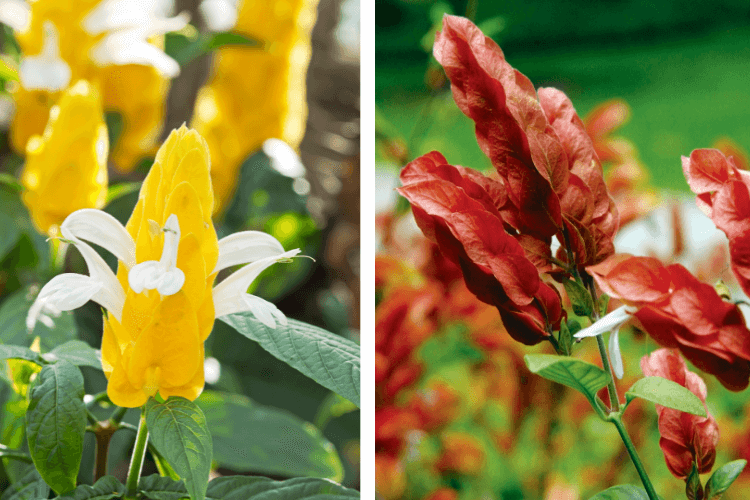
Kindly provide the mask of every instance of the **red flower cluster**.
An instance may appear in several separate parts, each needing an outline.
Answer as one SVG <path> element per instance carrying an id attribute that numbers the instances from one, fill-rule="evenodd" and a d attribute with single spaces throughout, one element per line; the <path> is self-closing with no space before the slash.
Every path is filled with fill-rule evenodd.
<path id="1" fill-rule="evenodd" d="M 698 205 L 711 217 L 716 226 L 728 236 L 732 269 L 740 285 L 746 294 L 750 295 L 750 172 L 739 169 L 734 156 L 726 157 L 721 151 L 713 149 L 699 149 L 693 151 L 689 158 L 683 156 L 682 164 L 685 177 L 691 189 L 697 196 Z"/>
<path id="2" fill-rule="evenodd" d="M 618 254 L 597 265 L 586 268 L 605 293 L 629 305 L 639 307 L 635 317 L 650 336 L 664 347 L 679 349 L 683 355 L 700 369 L 715 376 L 728 389 L 738 391 L 747 387 L 750 377 L 750 334 L 742 314 L 736 305 L 723 301 L 714 288 L 697 280 L 689 271 L 679 264 L 665 266 L 655 258 L 636 257 L 626 254 Z"/>
<path id="3" fill-rule="evenodd" d="M 700 417 L 656 404 L 660 437 L 660 446 L 664 454 L 667 465 L 672 474 L 681 479 L 687 478 L 695 462 L 699 473 L 708 473 L 713 466 L 716 456 L 716 447 L 719 436 L 718 426 L 714 418 L 707 412 L 708 417 Z M 660 349 L 641 359 L 641 367 L 645 376 L 659 376 L 673 381 L 685 387 L 699 397 L 705 406 L 707 392 L 705 384 L 698 375 L 688 370 L 685 362 L 676 351 L 668 349 Z"/>
<path id="4" fill-rule="evenodd" d="M 550 261 L 552 236 L 569 243 L 578 267 L 598 263 L 614 252 L 612 240 L 618 225 L 618 215 L 602 177 L 602 169 L 591 140 L 567 97 L 557 89 L 540 89 L 538 95 L 530 81 L 506 62 L 500 48 L 467 19 L 447 15 L 443 22 L 443 31 L 437 34 L 434 53 L 451 81 L 454 100 L 462 111 L 475 121 L 478 144 L 495 166 L 495 176 L 486 176 L 471 169 L 450 165 L 440 153 L 432 152 L 411 162 L 402 170 L 400 193 L 410 201 L 418 224 L 428 238 L 437 243 L 442 253 L 461 268 L 468 287 L 481 301 L 497 306 L 508 331 L 514 339 L 529 345 L 542 341 L 559 323 L 562 313 L 561 301 L 556 289 L 543 281 L 539 274 L 553 271 Z M 566 249 L 561 247 L 556 258 L 567 261 Z"/>

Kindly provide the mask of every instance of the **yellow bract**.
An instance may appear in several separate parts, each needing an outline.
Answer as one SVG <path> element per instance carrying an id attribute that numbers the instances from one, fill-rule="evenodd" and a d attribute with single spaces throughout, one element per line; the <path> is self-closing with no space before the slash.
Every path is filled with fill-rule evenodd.
<path id="1" fill-rule="evenodd" d="M 311 52 L 310 34 L 315 20 L 318 0 L 278 0 L 271 2 L 256 0 L 243 0 L 238 15 L 238 21 L 233 31 L 264 41 L 265 48 L 226 47 L 218 50 L 210 82 L 199 91 L 192 126 L 202 134 L 209 143 L 212 156 L 212 178 L 217 202 L 216 211 L 221 211 L 231 199 L 235 189 L 241 163 L 252 152 L 258 150 L 266 139 L 278 138 L 297 148 L 304 134 L 307 112 L 305 89 L 306 72 Z"/>
<path id="2" fill-rule="evenodd" d="M 28 30 L 16 34 L 23 56 L 34 56 L 41 53 L 44 43 L 45 23 L 53 22 L 57 34 L 60 56 L 71 69 L 71 83 L 81 78 L 100 88 L 105 111 L 121 113 L 124 125 L 118 140 L 113 146 L 112 161 L 120 172 L 131 172 L 141 158 L 154 152 L 163 122 L 165 107 L 164 103 L 169 89 L 169 79 L 161 75 L 152 66 L 130 65 L 99 66 L 91 57 L 92 48 L 103 38 L 103 34 L 92 36 L 82 26 L 83 21 L 103 0 L 81 0 L 71 1 L 49 0 L 37 0 L 30 3 L 31 22 Z M 60 93 L 25 89 L 20 85 L 13 91 L 17 110 L 11 129 L 11 144 L 20 154 L 24 151 L 27 142 L 32 135 L 41 134 L 47 121 L 49 109 L 55 104 Z M 152 41 L 152 45 L 159 45 L 163 37 L 155 36 Z"/>
<path id="3" fill-rule="evenodd" d="M 104 205 L 107 189 L 107 171 L 106 164 L 108 145 L 107 131 L 102 114 L 101 99 L 96 89 L 86 81 L 80 80 L 62 94 L 57 105 L 51 109 L 43 135 L 34 135 L 27 143 L 26 162 L 20 179 L 25 188 L 22 199 L 29 210 L 35 226 L 42 233 L 52 234 L 68 215 L 81 208 L 100 208 Z"/>
<path id="4" fill-rule="evenodd" d="M 165 398 L 175 395 L 194 400 L 204 387 L 203 368 L 204 355 L 203 344 L 210 333 L 214 322 L 214 307 L 212 289 L 219 250 L 217 237 L 211 218 L 214 200 L 211 186 L 209 153 L 206 143 L 198 133 L 184 126 L 172 132 L 157 154 L 154 164 L 144 182 L 135 208 L 125 228 L 136 242 L 136 263 L 159 259 L 164 248 L 164 225 L 171 214 L 177 215 L 181 235 L 178 246 L 177 267 L 185 273 L 185 283 L 177 293 L 163 297 L 155 290 L 145 290 L 137 295 L 128 284 L 128 270 L 121 262 L 118 269 L 118 278 L 126 293 L 121 323 L 110 314 L 105 319 L 102 347 L 102 361 L 105 373 L 109 379 L 108 392 L 110 399 L 119 406 L 134 407 L 144 404 L 148 398 L 158 392 Z"/>

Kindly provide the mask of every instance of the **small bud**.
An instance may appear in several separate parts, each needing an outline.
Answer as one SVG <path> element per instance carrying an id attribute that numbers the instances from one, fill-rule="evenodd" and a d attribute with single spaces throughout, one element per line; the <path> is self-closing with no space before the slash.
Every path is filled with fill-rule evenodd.
<path id="1" fill-rule="evenodd" d="M 714 286 L 714 288 L 717 293 L 722 299 L 727 301 L 731 301 L 731 295 L 729 289 L 725 283 L 720 279 Z"/>

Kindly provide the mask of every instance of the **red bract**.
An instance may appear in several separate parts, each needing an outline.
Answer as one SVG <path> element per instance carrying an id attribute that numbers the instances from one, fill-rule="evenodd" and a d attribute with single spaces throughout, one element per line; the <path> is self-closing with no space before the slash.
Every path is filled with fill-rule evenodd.
<path id="1" fill-rule="evenodd" d="M 443 255 L 461 268 L 468 288 L 481 300 L 498 308 L 509 332 L 515 339 L 529 345 L 538 343 L 548 335 L 547 327 L 558 323 L 562 313 L 559 295 L 554 289 L 540 280 L 537 268 L 528 258 L 524 246 L 506 231 L 504 220 L 496 206 L 502 206 L 505 192 L 502 183 L 466 168 L 449 165 L 443 156 L 435 151 L 415 160 L 405 167 L 400 177 L 405 186 L 399 190 L 411 203 L 417 223 L 428 238 L 437 243 Z M 533 238 L 524 242 L 530 248 L 534 247 Z"/>
<path id="2" fill-rule="evenodd" d="M 750 172 L 739 169 L 733 156 L 727 157 L 716 149 L 699 149 L 693 151 L 689 158 L 683 157 L 682 161 L 684 174 L 691 189 L 697 196 L 698 205 L 711 217 L 715 225 L 727 235 L 729 245 L 732 269 L 739 283 L 746 294 L 750 295 Z"/>
<path id="3" fill-rule="evenodd" d="M 531 81 L 507 63 L 500 48 L 467 19 L 454 16 L 444 16 L 443 31 L 436 35 L 434 53 L 451 81 L 454 100 L 460 109 L 475 122 L 479 146 L 491 160 L 499 177 L 501 197 L 494 197 L 494 205 L 501 214 L 504 222 L 519 232 L 545 240 L 555 234 L 563 241 L 561 230 L 566 229 L 570 234 L 577 264 L 586 265 L 601 261 L 613 252 L 611 240 L 617 230 L 618 218 L 614 203 L 608 195 L 602 176 L 601 166 L 591 140 L 568 98 L 557 89 L 540 89 L 538 97 Z"/>
<path id="4" fill-rule="evenodd" d="M 612 297 L 639 308 L 635 315 L 645 331 L 663 347 L 676 348 L 699 369 L 715 376 L 728 389 L 738 391 L 747 387 L 750 376 L 750 332 L 745 325 L 744 317 L 736 305 L 723 301 L 713 287 L 700 282 L 680 264 L 665 266 L 655 258 L 635 257 L 625 254 L 618 254 L 597 265 L 588 267 L 587 271 L 593 276 L 601 289 Z"/>
<path id="5" fill-rule="evenodd" d="M 708 417 L 700 417 L 656 404 L 660 436 L 660 446 L 664 454 L 667 465 L 672 474 L 683 479 L 687 477 L 695 463 L 699 473 L 708 473 L 714 465 L 719 434 L 717 423 L 706 409 Z M 706 408 L 706 386 L 702 379 L 696 374 L 688 370 L 686 364 L 677 351 L 666 349 L 660 349 L 641 359 L 641 367 L 644 375 L 662 377 L 673 381 L 685 387 L 698 396 Z"/>

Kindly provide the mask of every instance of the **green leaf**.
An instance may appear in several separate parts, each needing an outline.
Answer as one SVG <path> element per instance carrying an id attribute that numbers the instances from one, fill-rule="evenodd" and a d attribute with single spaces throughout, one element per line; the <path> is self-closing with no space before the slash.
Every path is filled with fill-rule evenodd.
<path id="1" fill-rule="evenodd" d="M 172 33 L 168 34 L 168 38 L 167 53 L 176 60 L 181 67 L 183 67 L 199 57 L 215 49 L 228 46 L 236 46 L 260 49 L 264 46 L 263 42 L 238 33 L 228 32 L 223 32 L 219 33 L 213 33 L 199 34 L 196 36 L 186 36 L 180 33 Z"/>
<path id="2" fill-rule="evenodd" d="M 38 320 L 33 331 L 30 335 L 26 327 L 26 319 L 30 307 L 38 290 L 33 290 L 26 288 L 17 291 L 5 299 L 0 308 L 0 343 L 29 346 L 36 336 L 40 337 L 42 351 L 48 351 L 65 342 L 73 339 L 78 335 L 74 315 L 70 312 L 62 312 L 59 317 L 53 317 L 54 326 L 50 328 Z"/>
<path id="3" fill-rule="evenodd" d="M 23 185 L 13 176 L 9 174 L 5 173 L 0 173 L 0 184 L 4 185 L 14 191 L 19 193 L 23 191 L 24 189 Z"/>
<path id="4" fill-rule="evenodd" d="M 610 300 L 610 298 L 607 294 L 603 294 L 599 297 L 598 302 L 598 307 L 600 316 L 602 316 L 606 315 Z"/>
<path id="5" fill-rule="evenodd" d="M 101 357 L 101 352 L 93 348 L 88 343 L 78 340 L 71 340 L 55 348 L 51 351 L 42 355 L 43 360 L 51 363 L 60 360 L 65 360 L 77 366 L 87 366 L 102 370 Z"/>
<path id="6" fill-rule="evenodd" d="M 29 404 L 26 414 L 27 437 L 31 456 L 37 469 L 44 480 L 58 493 L 64 493 L 75 488 L 83 450 L 83 441 L 87 419 L 84 405 L 82 399 L 84 395 L 84 379 L 79 369 L 65 360 L 43 367 L 30 391 Z"/>
<path id="7" fill-rule="evenodd" d="M 187 490 L 183 481 L 177 481 L 168 477 L 162 477 L 155 474 L 145 477 L 141 477 L 138 484 L 138 491 L 145 497 L 152 500 L 178 500 L 188 496 Z"/>
<path id="8" fill-rule="evenodd" d="M 17 345 L 0 345 L 0 360 L 11 359 L 21 359 L 33 362 L 39 365 L 43 365 L 47 364 L 40 353 L 31 350 L 30 348 Z"/>
<path id="9" fill-rule="evenodd" d="M 646 491 L 640 487 L 632 485 L 619 485 L 607 489 L 593 496 L 588 500 L 649 500 L 649 497 Z"/>
<path id="10" fill-rule="evenodd" d="M 139 191 L 141 184 L 140 182 L 124 182 L 113 186 L 109 186 L 106 197 L 105 205 L 107 205 L 111 202 L 129 194 Z"/>
<path id="11" fill-rule="evenodd" d="M 691 471 L 686 479 L 686 495 L 688 500 L 703 500 L 703 488 L 700 481 L 700 476 L 697 468 L 695 462 L 693 462 Z"/>
<path id="12" fill-rule="evenodd" d="M 18 67 L 13 63 L 11 63 L 7 57 L 2 57 L 0 60 L 0 79 L 8 81 L 10 80 L 15 81 L 19 81 L 18 71 Z"/>
<path id="13" fill-rule="evenodd" d="M 302 500 L 306 499 L 327 500 L 360 499 L 360 492 L 346 488 L 330 480 L 314 478 L 296 478 L 283 481 L 276 481 L 262 477 L 236 476 L 228 476 L 214 479 L 209 483 L 206 500 Z"/>
<path id="14" fill-rule="evenodd" d="M 360 346 L 344 338 L 309 324 L 290 319 L 287 326 L 278 324 L 273 330 L 259 321 L 249 312 L 226 315 L 220 319 L 236 329 L 241 334 L 259 343 L 265 350 L 325 387 L 339 394 L 359 406 L 360 366 Z"/>
<path id="15" fill-rule="evenodd" d="M 89 485 L 80 485 L 74 490 L 56 498 L 63 499 L 88 500 L 108 500 L 122 497 L 126 491 L 125 486 L 118 481 L 114 476 L 104 476 L 97 481 L 93 486 Z"/>
<path id="16" fill-rule="evenodd" d="M 746 466 L 747 460 L 741 459 L 727 463 L 715 471 L 706 483 L 704 500 L 719 500 L 730 486 L 737 478 Z"/>
<path id="17" fill-rule="evenodd" d="M 634 398 L 638 397 L 666 407 L 678 410 L 703 417 L 707 416 L 703 402 L 694 394 L 690 390 L 679 384 L 670 380 L 660 377 L 646 377 L 634 383 L 625 395 L 628 405 Z"/>
<path id="18" fill-rule="evenodd" d="M 602 369 L 590 363 L 567 357 L 543 354 L 531 354 L 524 357 L 526 364 L 530 371 L 550 380 L 557 382 L 577 390 L 585 395 L 594 408 L 598 409 L 596 401 L 596 393 L 609 382 L 609 377 Z"/>
<path id="19" fill-rule="evenodd" d="M 207 50 L 214 50 L 218 48 L 229 46 L 242 46 L 256 48 L 262 48 L 264 44 L 262 41 L 250 37 L 244 34 L 233 32 L 221 32 L 207 35 L 206 34 L 207 41 L 206 46 Z"/>
<path id="20" fill-rule="evenodd" d="M 256 404 L 244 396 L 204 391 L 196 402 L 204 412 L 213 439 L 214 461 L 220 465 L 239 472 L 250 472 L 283 476 L 312 476 L 341 480 L 343 473 L 343 467 L 334 447 L 314 426 L 285 411 Z"/>
<path id="21" fill-rule="evenodd" d="M 43 480 L 34 466 L 28 465 L 26 474 L 18 481 L 11 484 L 3 493 L 0 500 L 31 500 L 46 499 L 49 494 L 50 488 Z"/>
<path id="22" fill-rule="evenodd" d="M 7 458 L 17 460 L 28 463 L 33 463 L 28 453 L 18 449 L 14 449 L 4 445 L 0 444 L 0 458 Z"/>
<path id="23" fill-rule="evenodd" d="M 566 356 L 570 356 L 572 349 L 573 341 L 573 337 L 565 321 L 560 322 L 560 328 L 558 341 L 563 354 Z"/>
<path id="24" fill-rule="evenodd" d="M 594 305 L 591 296 L 584 286 L 577 282 L 572 280 L 566 280 L 563 284 L 566 291 L 571 302 L 574 313 L 579 316 L 591 317 L 594 309 Z"/>
<path id="25" fill-rule="evenodd" d="M 204 414 L 196 404 L 184 398 L 171 396 L 165 403 L 158 403 L 152 398 L 146 403 L 146 419 L 152 443 L 185 482 L 191 497 L 195 500 L 204 500 L 212 458 L 212 449 L 211 438 Z"/>
<path id="26" fill-rule="evenodd" d="M 315 426 L 319 429 L 324 429 L 330 420 L 337 418 L 358 409 L 352 402 L 335 393 L 330 393 L 319 407 L 314 420 Z M 319 475 L 316 477 L 331 477 L 327 476 Z"/>

